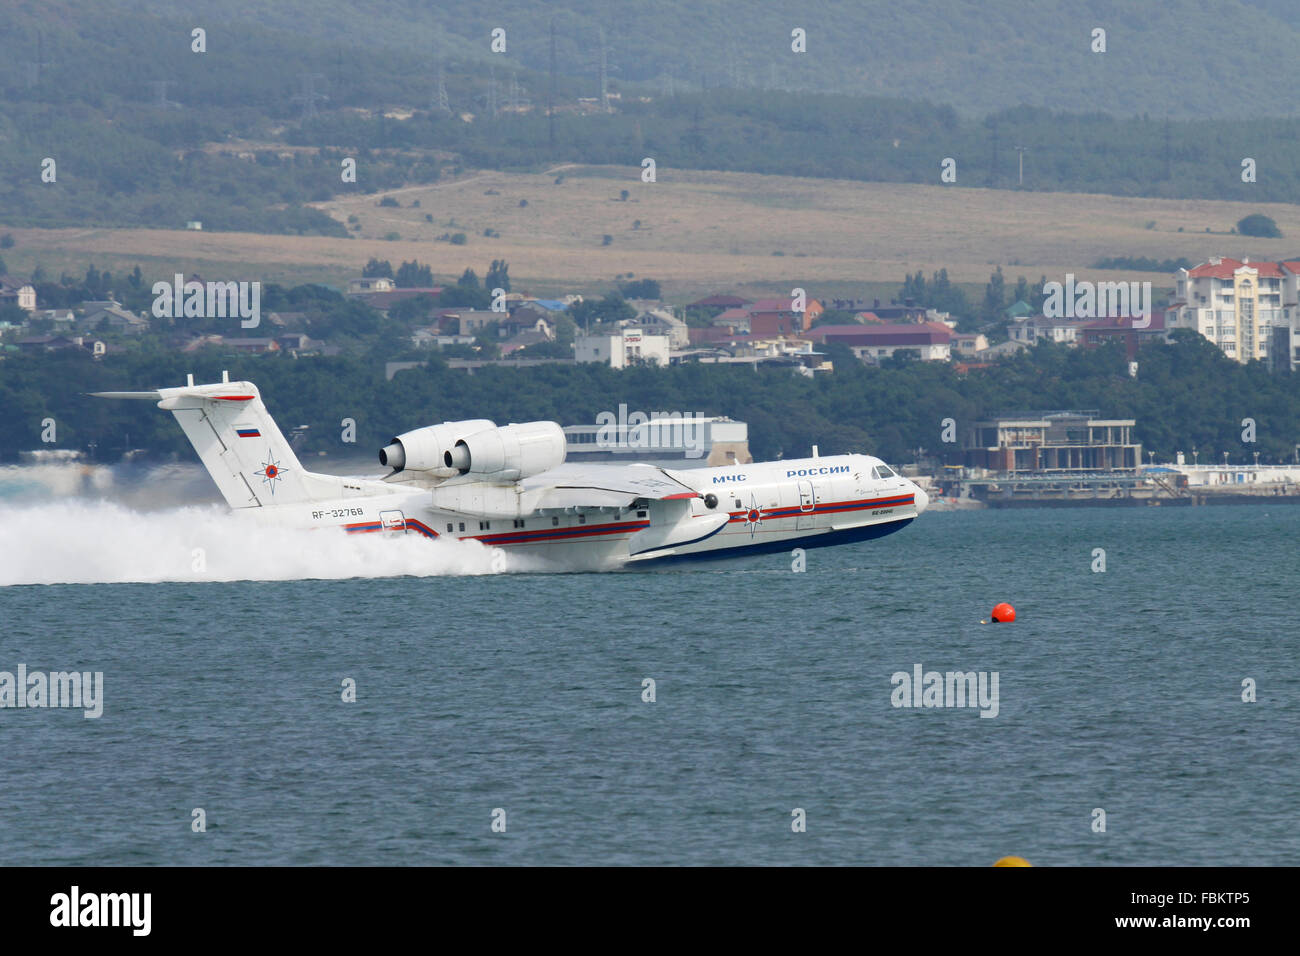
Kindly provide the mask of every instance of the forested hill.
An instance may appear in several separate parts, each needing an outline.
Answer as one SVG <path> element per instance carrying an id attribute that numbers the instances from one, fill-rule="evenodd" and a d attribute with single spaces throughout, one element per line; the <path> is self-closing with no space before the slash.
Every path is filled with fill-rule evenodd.
<path id="1" fill-rule="evenodd" d="M 599 30 L 605 30 L 610 76 L 617 82 L 797 89 L 928 99 L 974 115 L 1023 104 L 1080 112 L 1224 117 L 1244 111 L 1295 114 L 1291 93 L 1300 83 L 1300 23 L 1292 0 L 1162 0 L 1158 3 L 1088 0 L 893 0 L 887 3 L 856 0 L 565 0 L 499 0 L 487 4 L 458 0 L 188 0 L 183 9 L 196 25 L 225 26 L 242 44 L 256 36 L 254 22 L 333 44 L 413 49 L 460 57 L 470 47 L 486 62 L 490 30 L 507 28 L 507 58 L 526 69 L 546 71 L 549 57 L 549 23 L 555 18 L 558 68 L 563 75 L 585 78 L 594 95 Z M 175 0 L 86 0 L 77 4 L 39 3 L 46 10 L 72 6 L 175 16 Z M 808 54 L 790 54 L 790 32 L 796 26 L 808 30 Z M 1091 31 L 1098 26 L 1107 30 L 1107 54 L 1091 53 Z"/>
<path id="2" fill-rule="evenodd" d="M 177 385 L 189 371 L 200 381 L 216 381 L 222 370 L 256 383 L 282 426 L 308 425 L 304 454 L 369 452 L 400 431 L 441 421 L 483 416 L 500 422 L 554 419 L 566 424 L 594 422 L 598 413 L 626 403 L 633 409 L 722 414 L 748 422 L 751 450 L 758 459 L 806 456 L 813 442 L 826 454 L 865 450 L 895 462 L 914 461 L 919 449 L 938 457 L 961 452 L 939 440 L 944 418 L 954 418 L 962 428 L 987 415 L 1041 408 L 1093 408 L 1106 417 L 1136 417 L 1138 439 L 1162 461 L 1197 447 L 1203 460 L 1218 460 L 1225 450 L 1236 463 L 1259 450 L 1262 462 L 1290 461 L 1300 426 L 1300 394 L 1294 373 L 1273 374 L 1261 363 L 1237 364 L 1196 333 L 1180 330 L 1173 345 L 1151 345 L 1141 351 L 1136 379 L 1121 348 L 1085 350 L 1047 343 L 995 367 L 960 376 L 951 364 L 888 359 L 881 368 L 865 367 L 841 346 L 826 347 L 836 372 L 810 379 L 782 370 L 694 364 L 617 371 L 598 364 L 482 369 L 471 375 L 434 359 L 428 368 L 404 371 L 386 382 L 381 355 L 293 359 L 286 356 L 238 356 L 217 349 L 191 354 L 142 350 L 113 354 L 97 362 L 78 349 L 8 358 L 0 389 L 0 461 L 14 460 L 22 450 L 40 448 L 44 418 L 58 421 L 59 448 L 96 448 L 100 460 L 115 460 L 130 447 L 189 455 L 188 443 L 171 418 L 146 402 L 105 402 L 84 393 Z M 356 444 L 345 446 L 339 440 L 342 419 L 356 420 Z M 1243 444 L 1241 421 L 1248 417 L 1258 422 L 1258 443 Z"/>
<path id="3" fill-rule="evenodd" d="M 1300 120 L 1287 93 L 1300 57 L 1271 54 L 1272 44 L 1300 39 L 1272 0 L 1225 0 L 1214 15 L 1181 0 L 1132 12 L 1098 3 L 932 3 L 952 16 L 922 15 L 910 5 L 800 4 L 811 52 L 792 55 L 777 4 L 647 4 L 575 2 L 556 14 L 556 117 L 547 122 L 549 6 L 507 0 L 495 8 L 508 27 L 506 54 L 489 54 L 489 21 L 440 2 L 196 0 L 184 15 L 158 0 L 13 0 L 0 8 L 0 225 L 10 226 L 140 226 L 173 229 L 196 219 L 207 229 L 346 236 L 346 226 L 310 205 L 338 194 L 428 183 L 468 167 L 539 169 L 557 162 L 634 165 L 652 154 L 662 166 L 937 185 L 944 158 L 955 159 L 955 185 L 1185 198 L 1300 202 Z M 1110 22 L 1106 55 L 1088 53 L 1082 12 L 1041 23 L 1042 11 L 1069 7 Z M 605 26 L 609 88 L 626 93 L 607 112 L 595 109 L 597 33 Z M 1079 31 L 1080 65 L 1053 40 L 1065 26 Z M 365 174 L 352 184 L 340 180 L 344 156 L 364 162 Z M 1236 42 L 1243 18 L 1253 26 L 1247 56 Z M 192 52 L 191 30 L 206 29 L 206 53 Z M 1259 169 L 1255 181 L 1242 182 L 1242 163 L 1248 156 Z M 41 179 L 45 159 L 57 161 L 57 184 Z M 1139 54 L 1132 48 L 1137 23 L 1150 31 Z M 1193 56 L 1205 37 L 1217 44 L 1214 57 Z M 1015 99 L 1067 107 L 1002 106 Z M 1175 62 L 1161 59 L 1168 44 L 1181 44 Z M 1118 116 L 1097 111 L 1107 106 L 1143 112 Z M 772 69 L 746 68 L 742 61 L 756 57 Z M 448 110 L 437 109 L 440 74 Z M 952 105 L 988 111 L 967 116 Z M 1011 8 L 1033 10 L 1015 22 Z"/>

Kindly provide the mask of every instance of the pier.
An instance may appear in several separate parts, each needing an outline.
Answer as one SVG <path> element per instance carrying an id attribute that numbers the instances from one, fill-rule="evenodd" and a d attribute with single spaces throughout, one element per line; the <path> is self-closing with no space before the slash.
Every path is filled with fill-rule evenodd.
<path id="1" fill-rule="evenodd" d="M 968 469 L 950 469 L 932 480 L 932 485 L 944 499 L 969 499 L 993 508 L 1070 506 L 1196 506 L 1249 503 L 1300 503 L 1300 466 L 1203 466 L 1157 465 L 1131 472 L 1030 474 L 1004 473 L 976 475 Z"/>

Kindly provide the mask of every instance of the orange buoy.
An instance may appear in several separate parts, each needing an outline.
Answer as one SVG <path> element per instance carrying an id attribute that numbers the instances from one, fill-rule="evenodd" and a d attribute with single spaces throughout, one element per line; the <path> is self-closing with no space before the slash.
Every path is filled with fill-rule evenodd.
<path id="1" fill-rule="evenodd" d="M 1008 856 L 1000 859 L 993 864 L 994 867 L 1032 867 L 1032 864 L 1023 858 L 1018 856 Z"/>
<path id="2" fill-rule="evenodd" d="M 1004 623 L 1014 622 L 1016 615 L 1014 607 L 1010 603 L 1003 602 L 998 604 L 992 609 L 991 618 L 993 622 Z"/>

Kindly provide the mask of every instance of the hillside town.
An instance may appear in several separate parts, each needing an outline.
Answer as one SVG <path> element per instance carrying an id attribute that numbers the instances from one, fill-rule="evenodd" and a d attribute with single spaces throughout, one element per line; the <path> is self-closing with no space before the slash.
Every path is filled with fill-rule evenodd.
<path id="1" fill-rule="evenodd" d="M 468 307 L 444 304 L 450 285 L 400 285 L 389 275 L 350 278 L 342 295 L 384 317 L 404 311 L 411 350 L 442 350 L 453 365 L 470 371 L 488 364 L 595 362 L 615 368 L 688 362 L 786 366 L 807 377 L 834 371 L 825 347 L 838 344 L 866 365 L 878 364 L 896 356 L 930 362 L 951 362 L 961 373 L 981 369 L 1044 341 L 1087 350 L 1118 342 L 1133 362 L 1144 345 L 1167 340 L 1177 328 L 1197 332 L 1238 363 L 1259 360 L 1276 369 L 1294 369 L 1300 361 L 1300 260 L 1263 262 L 1217 256 L 1175 273 L 1164 304 L 1141 314 L 1097 307 L 1057 315 L 1046 300 L 1036 308 L 1022 298 L 1004 309 L 1000 320 L 973 331 L 963 317 L 919 305 L 913 300 L 829 299 L 797 289 L 789 297 L 755 298 L 722 291 L 675 307 L 658 298 L 614 296 L 618 310 L 583 309 L 597 300 L 578 291 L 551 299 L 498 288 L 496 299 Z M 185 353 L 212 346 L 245 354 L 285 353 L 297 356 L 338 355 L 346 345 L 310 330 L 306 312 L 287 309 L 268 310 L 254 330 L 187 329 L 184 320 L 163 326 L 146 310 L 132 311 L 111 294 L 55 309 L 40 301 L 35 284 L 13 276 L 0 276 L 0 354 L 80 348 L 100 357 L 148 336 L 161 337 L 167 347 Z M 388 375 L 420 363 L 407 355 L 389 362 Z"/>

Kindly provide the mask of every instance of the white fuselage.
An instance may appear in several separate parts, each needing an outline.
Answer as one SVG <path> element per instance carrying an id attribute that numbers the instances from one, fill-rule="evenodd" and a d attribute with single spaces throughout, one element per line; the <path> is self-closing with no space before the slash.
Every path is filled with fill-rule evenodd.
<path id="1" fill-rule="evenodd" d="M 174 415 L 233 512 L 250 520 L 311 529 L 341 528 L 351 534 L 410 535 L 472 541 L 533 559 L 521 566 L 603 570 L 644 562 L 768 552 L 866 540 L 889 534 L 909 524 L 929 504 L 925 492 L 872 456 L 844 455 L 689 470 L 670 470 L 643 463 L 624 465 L 566 465 L 564 432 L 554 421 L 501 425 L 479 418 L 421 427 L 394 437 L 379 451 L 379 463 L 393 470 L 379 480 L 315 474 L 304 468 L 250 381 L 232 382 L 224 372 L 220 382 L 196 385 L 190 375 L 185 385 L 147 391 L 94 393 L 103 398 L 153 401 Z"/>
<path id="2" fill-rule="evenodd" d="M 627 507 L 582 507 L 523 512 L 510 506 L 521 498 L 510 484 L 471 483 L 459 485 L 453 497 L 448 489 L 399 489 L 379 481 L 361 480 L 347 486 L 348 498 L 290 504 L 260 510 L 262 518 L 300 527 L 341 527 L 350 533 L 411 534 L 475 541 L 566 568 L 602 569 L 649 561 L 717 557 L 812 547 L 872 539 L 903 528 L 927 507 L 928 497 L 918 486 L 888 469 L 880 459 L 863 455 L 843 455 L 671 472 L 674 478 L 699 494 L 667 500 L 643 500 Z"/>

